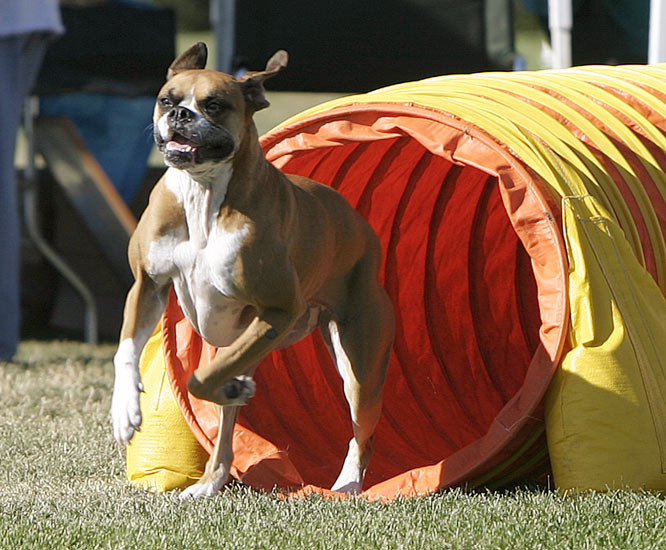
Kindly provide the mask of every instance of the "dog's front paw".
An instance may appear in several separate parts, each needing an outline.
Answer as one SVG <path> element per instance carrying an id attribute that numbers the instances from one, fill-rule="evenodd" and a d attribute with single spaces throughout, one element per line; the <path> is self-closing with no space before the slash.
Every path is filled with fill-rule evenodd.
<path id="1" fill-rule="evenodd" d="M 195 373 L 188 381 L 188 391 L 198 398 L 213 402 L 220 405 L 246 405 L 251 397 L 254 395 L 256 385 L 250 376 L 243 375 L 236 377 L 222 385 L 213 385 L 210 381 L 204 382 L 199 381 Z"/>
<path id="2" fill-rule="evenodd" d="M 143 390 L 140 380 L 138 376 L 132 376 L 132 373 L 125 372 L 125 374 L 116 373 L 111 409 L 113 424 L 114 436 L 117 441 L 122 444 L 128 444 L 135 432 L 139 430 L 142 422 L 142 418 L 140 406 L 140 394 Z"/>
<path id="3" fill-rule="evenodd" d="M 246 405 L 255 392 L 256 384 L 251 377 L 243 375 L 235 378 L 221 387 L 221 392 L 226 400 L 226 402 L 221 404 L 236 405 Z"/>

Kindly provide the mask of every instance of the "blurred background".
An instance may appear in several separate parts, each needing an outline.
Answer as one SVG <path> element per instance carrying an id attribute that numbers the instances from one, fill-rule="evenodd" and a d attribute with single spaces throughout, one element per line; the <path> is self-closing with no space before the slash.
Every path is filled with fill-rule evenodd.
<path id="1" fill-rule="evenodd" d="M 152 144 L 152 105 L 172 59 L 195 41 L 205 41 L 209 47 L 209 67 L 237 74 L 262 68 L 275 50 L 282 48 L 290 52 L 290 68 L 268 83 L 271 107 L 254 117 L 260 133 L 310 106 L 348 94 L 365 92 L 385 86 L 439 75 L 485 71 L 535 70 L 549 67 L 551 57 L 547 0 L 287 0 L 279 2 L 265 0 L 62 0 L 61 11 L 66 32 L 48 50 L 31 100 L 27 104 L 16 160 L 21 182 L 25 229 L 22 247 L 22 308 L 24 337 L 61 336 L 112 339 L 117 338 L 125 295 L 132 281 L 125 257 L 128 238 L 154 184 L 165 169 Z M 645 63 L 647 59 L 649 0 L 573 0 L 572 64 Z M 86 324 L 93 315 L 95 326 Z"/>

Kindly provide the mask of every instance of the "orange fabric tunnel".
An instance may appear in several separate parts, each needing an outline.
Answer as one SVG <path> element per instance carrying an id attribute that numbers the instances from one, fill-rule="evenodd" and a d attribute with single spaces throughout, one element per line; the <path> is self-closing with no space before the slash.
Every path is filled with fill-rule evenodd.
<path id="1" fill-rule="evenodd" d="M 365 480 L 371 492 L 421 493 L 461 483 L 478 483 L 491 472 L 497 482 L 548 470 L 542 414 L 538 410 L 561 348 L 566 306 L 562 259 L 554 212 L 521 166 L 511 166 L 511 156 L 453 118 L 414 107 L 372 105 L 328 113 L 265 137 L 263 142 L 270 158 L 288 172 L 309 176 L 337 188 L 371 223 L 380 236 L 384 251 L 383 281 L 393 301 L 397 315 L 397 335 L 386 386 L 384 414 L 375 434 L 375 451 Z M 254 434 L 276 446 L 265 457 L 238 474 L 245 482 L 294 488 L 303 484 L 324 488 L 331 486 L 341 465 L 352 430 L 339 376 L 321 338 L 316 334 L 289 349 L 273 353 L 257 370 L 257 394 L 239 416 L 245 439 Z M 193 334 L 172 301 L 164 326 L 168 356 L 182 360 L 167 361 L 177 387 L 200 361 L 207 361 L 213 352 Z M 209 449 L 217 427 L 213 408 L 180 393 L 186 410 L 193 409 L 191 423 L 200 441 Z M 466 150 L 474 150 L 474 165 L 457 157 Z M 303 145 L 304 138 L 315 140 L 317 146 Z M 542 263 L 535 274 L 532 257 Z M 524 245 L 514 227 L 526 235 Z M 239 462 L 244 450 L 236 449 Z"/>
<path id="2" fill-rule="evenodd" d="M 621 119 L 623 128 L 663 162 L 665 153 L 623 115 L 621 103 L 652 122 L 658 118 L 645 95 L 655 99 L 662 72 L 593 70 L 454 76 L 401 85 L 323 105 L 293 118 L 261 138 L 268 159 L 286 172 L 307 176 L 336 188 L 367 218 L 380 237 L 384 253 L 382 279 L 396 310 L 397 334 L 386 385 L 383 414 L 377 429 L 364 494 L 370 498 L 425 494 L 455 485 L 494 486 L 542 476 L 550 471 L 543 410 L 545 393 L 563 354 L 569 325 L 568 265 L 561 224 L 561 200 L 574 176 L 581 179 L 617 219 L 631 242 L 638 242 L 640 260 L 657 281 L 663 275 L 659 241 L 645 237 L 651 230 L 626 173 L 649 171 L 633 155 L 631 141 L 603 117 Z M 327 491 L 340 469 L 352 431 L 341 382 L 321 337 L 316 333 L 290 348 L 273 353 L 262 363 L 255 377 L 258 391 L 242 411 L 234 438 L 234 475 L 251 486 L 300 493 Z M 215 352 L 190 329 L 172 296 L 161 326 L 167 371 L 186 419 L 200 443 L 210 451 L 218 424 L 213 406 L 187 395 L 185 382 L 196 367 L 209 361 Z M 627 168 L 601 142 L 602 137 L 623 153 Z M 596 190 L 599 173 L 609 183 L 603 192 Z M 653 192 L 654 200 L 664 201 L 662 193 Z"/>

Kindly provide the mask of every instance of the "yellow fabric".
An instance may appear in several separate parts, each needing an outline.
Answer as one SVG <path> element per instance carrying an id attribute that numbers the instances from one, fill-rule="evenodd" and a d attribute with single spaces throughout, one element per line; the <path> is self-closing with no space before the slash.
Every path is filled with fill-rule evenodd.
<path id="1" fill-rule="evenodd" d="M 571 349 L 564 358 L 549 389 L 546 410 L 547 432 L 555 483 L 561 489 L 643 488 L 653 490 L 666 490 L 666 380 L 665 374 L 666 344 L 666 301 L 654 281 L 638 263 L 621 231 L 594 199 L 589 196 L 569 197 L 564 203 L 564 225 L 570 265 Z"/>
<path id="2" fill-rule="evenodd" d="M 145 392 L 141 396 L 140 402 L 143 419 L 141 430 L 135 434 L 127 448 L 127 476 L 132 485 L 159 491 L 166 491 L 178 488 L 184 488 L 193 483 L 201 477 L 208 455 L 195 438 L 186 422 L 174 397 L 170 384 L 167 380 L 161 344 L 161 334 L 159 327 L 144 348 L 140 361 L 140 369 Z"/>

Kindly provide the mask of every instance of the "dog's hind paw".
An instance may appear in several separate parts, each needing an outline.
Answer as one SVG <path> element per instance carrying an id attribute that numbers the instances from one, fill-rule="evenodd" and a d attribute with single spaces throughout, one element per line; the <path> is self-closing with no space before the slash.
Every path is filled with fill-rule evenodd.
<path id="1" fill-rule="evenodd" d="M 181 492 L 179 496 L 180 500 L 189 500 L 213 497 L 217 495 L 228 480 L 228 475 L 205 475 L 198 482 L 188 487 Z"/>

